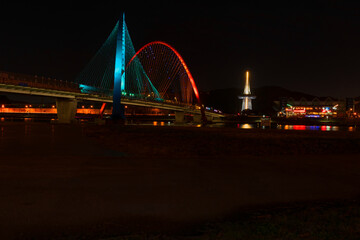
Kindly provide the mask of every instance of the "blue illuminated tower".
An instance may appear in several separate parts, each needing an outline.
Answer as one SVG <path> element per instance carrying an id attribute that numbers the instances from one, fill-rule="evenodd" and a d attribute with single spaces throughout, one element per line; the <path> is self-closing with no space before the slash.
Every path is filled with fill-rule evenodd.
<path id="1" fill-rule="evenodd" d="M 125 13 L 123 13 L 122 18 L 118 22 L 117 26 L 118 24 L 116 43 L 115 66 L 114 76 L 113 99 L 113 104 L 112 119 L 116 120 L 125 118 L 123 105 L 121 103 L 121 99 L 122 93 L 125 89 L 125 45 L 125 34 L 126 30 L 125 17 Z"/>
<path id="2" fill-rule="evenodd" d="M 124 107 L 121 103 L 122 96 L 141 98 L 146 99 L 149 94 L 155 99 L 162 100 L 162 98 L 146 73 L 139 59 L 136 55 L 136 52 L 126 25 L 125 18 L 125 14 L 122 14 L 121 18 L 117 21 L 115 26 L 106 40 L 87 65 L 79 74 L 75 80 L 79 85 L 81 92 L 87 94 L 100 94 L 104 96 L 113 97 L 113 104 L 112 119 L 115 121 L 125 119 L 124 111 Z"/>

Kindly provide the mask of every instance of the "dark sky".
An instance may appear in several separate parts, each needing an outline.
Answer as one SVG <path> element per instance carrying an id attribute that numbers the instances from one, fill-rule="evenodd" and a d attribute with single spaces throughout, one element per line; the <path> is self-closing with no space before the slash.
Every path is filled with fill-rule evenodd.
<path id="1" fill-rule="evenodd" d="M 151 41 L 159 40 L 167 42 L 178 50 L 185 60 L 200 90 L 207 90 L 234 87 L 243 87 L 245 69 L 251 69 L 251 87 L 274 85 L 321 96 L 360 96 L 360 4 L 355 1 L 297 1 L 250 1 L 246 3 L 231 1 L 202 1 L 145 1 L 102 1 L 88 2 L 84 5 L 62 1 L 52 1 L 36 3 L 0 3 L 0 70 L 21 73 L 42 75 L 67 80 L 73 80 L 107 38 L 122 12 L 125 11 L 127 25 L 136 49 Z"/>

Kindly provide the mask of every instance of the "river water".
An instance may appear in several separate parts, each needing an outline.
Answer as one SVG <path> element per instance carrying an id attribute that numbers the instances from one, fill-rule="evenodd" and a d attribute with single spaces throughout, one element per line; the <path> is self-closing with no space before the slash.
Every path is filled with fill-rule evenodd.
<path id="1" fill-rule="evenodd" d="M 269 129 L 269 127 L 262 127 L 257 123 L 219 123 L 211 124 L 204 126 L 200 124 L 194 124 L 190 123 L 184 124 L 175 124 L 169 121 L 143 121 L 135 122 L 133 121 L 125 124 L 130 125 L 145 125 L 158 127 L 169 126 L 178 126 L 201 127 L 216 127 L 223 128 L 250 129 Z M 272 124 L 271 129 L 285 130 L 304 131 L 347 131 L 351 132 L 360 130 L 360 128 L 355 126 L 346 126 L 334 125 L 330 126 L 326 125 L 298 125 L 294 124 L 290 125 L 286 125 Z M 10 118 L 0 117 L 0 123 L 11 122 L 29 122 L 27 123 L 36 122 L 41 122 L 56 123 L 56 119 L 52 118 Z M 78 119 L 77 121 L 81 123 L 92 122 L 88 119 Z"/>
<path id="2" fill-rule="evenodd" d="M 271 127 L 272 129 L 285 130 L 305 131 L 306 130 L 314 131 L 349 131 L 351 132 L 360 130 L 360 128 L 359 128 L 355 126 L 340 126 L 314 125 L 276 125 Z M 241 124 L 235 124 L 236 128 L 245 129 L 251 129 L 262 128 L 255 124 L 250 124 L 245 123 Z"/>

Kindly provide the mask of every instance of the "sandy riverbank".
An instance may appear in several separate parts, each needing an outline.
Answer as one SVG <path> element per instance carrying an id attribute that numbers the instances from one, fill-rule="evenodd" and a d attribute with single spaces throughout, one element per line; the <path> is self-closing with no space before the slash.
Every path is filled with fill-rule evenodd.
<path id="1" fill-rule="evenodd" d="M 360 132 L 322 132 L 312 131 L 296 132 L 273 130 L 248 130 L 217 128 L 206 128 L 118 126 L 72 125 L 7 123 L 0 125 L 0 197 L 0 235 L 21 239 L 77 236 L 91 239 L 131 233 L 183 231 L 198 223 L 219 220 L 254 209 L 288 205 L 304 202 L 360 200 L 360 164 Z"/>

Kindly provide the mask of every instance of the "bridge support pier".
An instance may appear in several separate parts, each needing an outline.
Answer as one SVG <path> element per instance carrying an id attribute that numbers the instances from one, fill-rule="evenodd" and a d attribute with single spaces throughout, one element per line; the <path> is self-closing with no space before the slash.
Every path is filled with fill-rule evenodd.
<path id="1" fill-rule="evenodd" d="M 202 115 L 198 114 L 194 114 L 193 117 L 193 122 L 196 123 L 202 123 Z"/>
<path id="2" fill-rule="evenodd" d="M 185 121 L 185 113 L 183 112 L 175 112 L 175 123 L 184 123 Z"/>
<path id="3" fill-rule="evenodd" d="M 57 112 L 58 120 L 59 123 L 69 123 L 74 122 L 77 109 L 77 100 L 75 99 L 57 98 L 56 101 Z"/>

